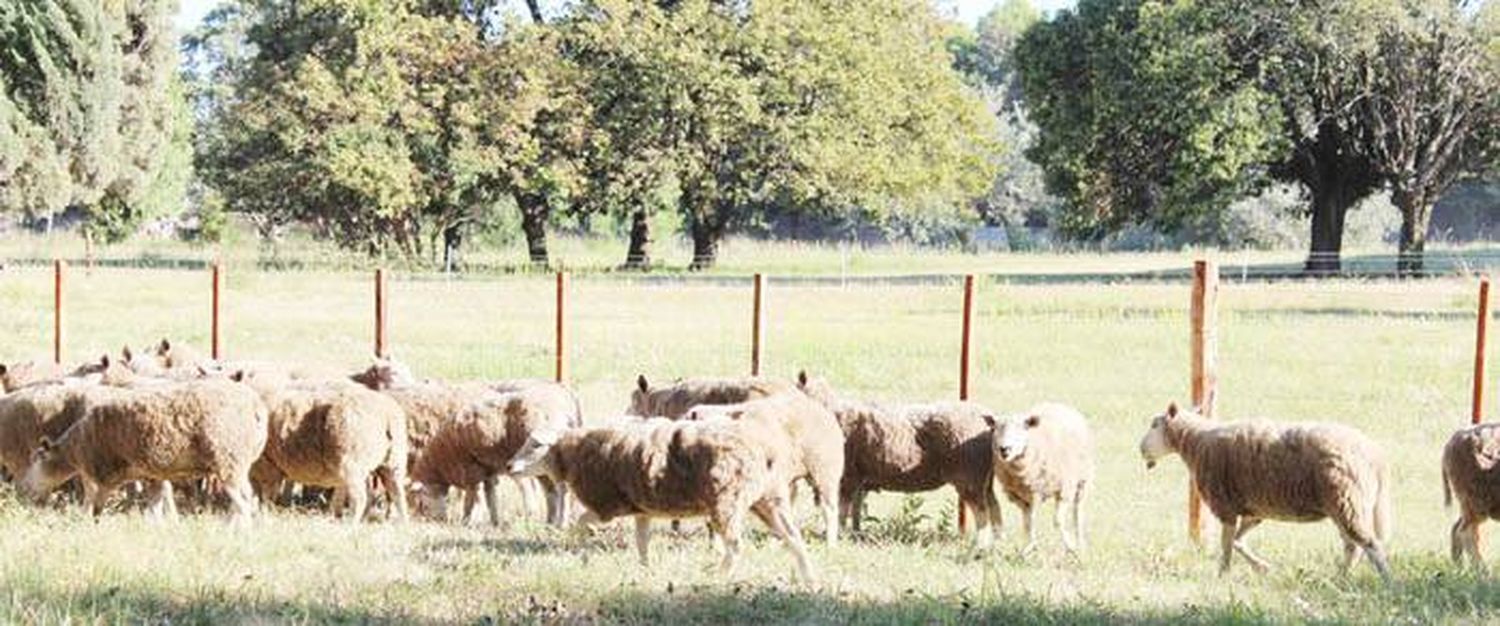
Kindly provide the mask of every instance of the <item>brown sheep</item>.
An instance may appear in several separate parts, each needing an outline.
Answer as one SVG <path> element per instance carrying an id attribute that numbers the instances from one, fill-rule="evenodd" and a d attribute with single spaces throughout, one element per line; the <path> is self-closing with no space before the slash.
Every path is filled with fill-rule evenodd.
<path id="1" fill-rule="evenodd" d="M 472 493 L 473 486 L 482 485 L 485 491 L 491 523 L 498 526 L 500 522 L 495 487 L 496 475 L 508 472 L 507 465 L 533 433 L 541 430 L 556 431 L 581 426 L 581 421 L 571 410 L 572 402 L 558 404 L 555 392 L 560 386 L 533 386 L 521 391 L 503 394 L 494 392 L 476 402 L 457 418 L 443 424 L 413 468 L 412 478 L 423 484 L 424 510 L 446 511 L 445 496 L 450 486 L 463 488 Z M 544 476 L 538 479 L 548 495 L 548 522 L 560 527 L 567 519 L 565 487 Z"/>
<path id="2" fill-rule="evenodd" d="M 1391 581 L 1383 544 L 1390 530 L 1390 484 L 1382 450 L 1361 433 L 1343 425 L 1320 423 L 1281 424 L 1265 421 L 1226 423 L 1208 419 L 1191 412 L 1180 412 L 1174 403 L 1162 415 L 1155 416 L 1139 447 L 1149 469 L 1162 457 L 1176 453 L 1182 457 L 1207 506 L 1221 522 L 1220 574 L 1229 571 L 1232 554 L 1237 551 L 1258 571 L 1267 571 L 1269 564 L 1251 551 L 1243 539 L 1247 532 L 1266 519 L 1305 522 L 1331 518 L 1345 543 L 1343 569 L 1346 573 L 1363 551 L 1384 580 Z"/>
<path id="3" fill-rule="evenodd" d="M 795 391 L 794 386 L 779 380 L 757 377 L 735 378 L 695 378 L 680 380 L 668 387 L 653 389 L 644 375 L 639 375 L 637 381 L 637 388 L 632 392 L 630 409 L 626 412 L 631 415 L 679 419 L 696 405 L 721 405 L 734 404 Z"/>
<path id="4" fill-rule="evenodd" d="M 1044 403 L 1031 408 L 1027 412 L 998 421 L 991 418 L 994 466 L 995 474 L 1009 499 L 1021 508 L 1028 550 L 1035 546 L 1034 513 L 1037 505 L 1050 498 L 1056 503 L 1054 523 L 1068 552 L 1077 555 L 1084 545 L 1082 502 L 1095 474 L 1094 441 L 1085 417 L 1073 408 L 1056 403 Z M 1064 522 L 1065 510 L 1071 513 L 1071 536 Z"/>
<path id="5" fill-rule="evenodd" d="M 209 479 L 222 485 L 233 505 L 236 519 L 252 516 L 256 503 L 249 479 L 250 467 L 260 455 L 266 443 L 266 408 L 248 387 L 225 381 L 199 381 L 134 387 L 98 387 L 89 392 L 84 415 L 57 440 L 44 439 L 20 483 L 21 491 L 40 500 L 55 487 L 76 475 L 81 476 L 94 516 L 101 515 L 106 499 L 123 483 L 134 480 L 152 480 L 155 511 L 172 510 L 170 481 Z"/>
<path id="6" fill-rule="evenodd" d="M 581 523 L 605 522 L 624 516 L 635 516 L 637 551 L 642 564 L 647 565 L 651 519 L 661 517 L 674 519 L 705 516 L 723 549 L 722 571 L 729 575 L 735 566 L 746 512 L 754 512 L 795 556 L 799 577 L 810 582 L 814 576 L 800 535 L 787 510 L 789 470 L 765 442 L 778 435 L 754 421 L 675 422 L 657 419 L 600 428 L 534 432 L 509 466 L 512 474 L 545 475 L 568 486 L 587 510 Z"/>
<path id="7" fill-rule="evenodd" d="M 833 414 L 820 404 L 793 390 L 792 392 L 730 405 L 702 405 L 691 408 L 687 413 L 688 419 L 698 420 L 717 415 L 743 420 L 756 420 L 785 434 L 783 447 L 789 445 L 789 481 L 805 479 L 812 487 L 823 513 L 826 541 L 831 545 L 836 544 L 838 538 L 840 503 L 842 499 L 840 487 L 846 466 L 845 436 Z"/>
<path id="8" fill-rule="evenodd" d="M 289 385 L 256 385 L 270 410 L 269 435 L 262 459 L 256 463 L 256 486 L 263 499 L 279 492 L 283 479 L 309 486 L 334 488 L 333 510 L 336 514 L 347 507 L 351 521 L 363 519 L 369 502 L 367 479 L 375 475 L 402 521 L 407 517 L 405 490 L 408 439 L 405 414 L 392 399 L 345 380 L 325 382 L 295 382 Z"/>
<path id="9" fill-rule="evenodd" d="M 864 499 L 870 491 L 923 492 L 950 485 L 958 492 L 962 505 L 976 512 L 977 541 L 988 546 L 1000 521 L 1000 511 L 993 487 L 993 460 L 989 422 L 994 414 L 978 404 L 960 402 L 890 406 L 846 400 L 838 395 L 826 381 L 800 372 L 797 387 L 832 411 L 845 437 L 845 464 L 841 486 L 842 518 L 849 521 L 853 529 L 860 530 Z"/>
<path id="10" fill-rule="evenodd" d="M 1460 507 L 1460 515 L 1452 527 L 1450 538 L 1451 556 L 1455 563 L 1462 563 L 1463 557 L 1467 554 L 1473 567 L 1482 571 L 1487 570 L 1479 550 L 1479 526 L 1488 519 L 1500 517 L 1500 470 L 1496 470 L 1500 457 L 1500 424 L 1482 424 L 1456 431 L 1444 448 L 1442 466 L 1445 506 L 1450 506 L 1456 494 Z"/>
<path id="11" fill-rule="evenodd" d="M 12 479 L 20 477 L 31 463 L 32 454 L 44 439 L 59 439 L 84 413 L 85 397 L 91 385 L 78 381 L 54 382 L 31 384 L 4 396 L 0 396 L 0 468 Z"/>

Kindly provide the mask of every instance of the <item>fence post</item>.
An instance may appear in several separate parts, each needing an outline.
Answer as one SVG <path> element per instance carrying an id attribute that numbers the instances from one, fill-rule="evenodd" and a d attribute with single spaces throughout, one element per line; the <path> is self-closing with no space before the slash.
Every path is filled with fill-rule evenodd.
<path id="1" fill-rule="evenodd" d="M 972 319 L 974 280 L 974 275 L 970 274 L 964 277 L 959 378 L 959 401 L 965 401 L 969 400 L 969 388 L 971 353 Z M 958 523 L 960 534 L 965 534 L 968 529 L 968 511 L 960 497 L 958 504 Z"/>
<path id="2" fill-rule="evenodd" d="M 752 331 L 751 376 L 759 376 L 761 371 L 762 349 L 763 305 L 763 291 L 764 281 L 762 273 L 755 273 L 753 283 L 753 308 Z"/>
<path id="3" fill-rule="evenodd" d="M 376 358 L 384 358 L 386 354 L 386 289 L 385 276 L 383 268 L 375 269 L 374 284 L 375 321 L 374 336 L 374 350 Z"/>
<path id="4" fill-rule="evenodd" d="M 1486 375 L 1487 329 L 1490 313 L 1490 281 L 1488 276 L 1482 276 L 1479 285 L 1478 310 L 1476 325 L 1476 336 L 1471 415 L 1471 424 L 1478 424 L 1483 420 L 1484 404 L 1484 391 Z"/>
<path id="5" fill-rule="evenodd" d="M 64 272 L 65 264 L 60 258 L 54 261 L 54 299 L 53 358 L 55 364 L 61 365 L 63 361 L 63 348 L 64 344 L 63 335 L 63 302 Z"/>
<path id="6" fill-rule="evenodd" d="M 211 332 L 211 358 L 215 361 L 222 360 L 221 341 L 221 302 L 222 276 L 220 263 L 216 262 L 212 265 Z"/>
<path id="7" fill-rule="evenodd" d="M 1214 392 L 1217 382 L 1216 372 L 1218 269 L 1217 263 L 1206 260 L 1198 260 L 1194 262 L 1191 308 L 1191 381 L 1192 401 L 1197 410 L 1207 417 L 1212 417 L 1214 410 Z M 1189 495 L 1189 535 L 1193 542 L 1202 545 L 1203 521 L 1203 505 L 1196 483 L 1190 480 Z"/>
<path id="8" fill-rule="evenodd" d="M 555 338 L 555 380 L 560 383 L 564 381 L 566 376 L 565 341 L 565 323 L 566 303 L 565 299 L 566 285 L 566 274 L 559 270 L 556 274 Z"/>

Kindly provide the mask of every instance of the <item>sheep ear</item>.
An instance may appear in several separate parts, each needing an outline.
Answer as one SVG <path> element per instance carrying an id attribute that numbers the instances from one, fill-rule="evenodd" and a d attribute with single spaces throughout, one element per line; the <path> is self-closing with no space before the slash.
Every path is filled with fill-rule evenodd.
<path id="1" fill-rule="evenodd" d="M 129 346 L 127 345 L 122 347 L 121 354 L 122 360 L 127 363 L 133 362 L 134 358 L 133 352 Z"/>
<path id="2" fill-rule="evenodd" d="M 797 381 L 799 387 L 806 387 L 809 379 L 805 369 L 798 372 Z"/>
<path id="3" fill-rule="evenodd" d="M 1174 418 L 1178 416 L 1179 412 L 1178 406 L 1175 402 L 1171 402 L 1166 411 L 1166 416 L 1169 418 Z"/>
<path id="4" fill-rule="evenodd" d="M 100 357 L 99 364 L 102 368 L 108 369 L 111 365 L 111 357 L 107 354 L 105 354 Z"/>
<path id="5" fill-rule="evenodd" d="M 158 355 L 164 355 L 171 351 L 171 345 L 169 340 L 166 337 L 162 338 L 157 347 L 157 351 Z"/>
<path id="6" fill-rule="evenodd" d="M 649 384 L 644 374 L 639 374 L 637 380 L 637 385 L 638 389 L 642 392 L 649 392 Z"/>
<path id="7" fill-rule="evenodd" d="M 0 362 L 0 377 L 8 373 L 8 366 Z"/>
<path id="8" fill-rule="evenodd" d="M 1038 426 L 1040 422 L 1039 416 L 1035 415 L 1029 415 L 1025 421 L 1025 426 L 1028 428 L 1034 428 Z"/>
<path id="9" fill-rule="evenodd" d="M 244 382 L 247 377 L 246 370 L 237 370 L 231 374 L 228 379 L 234 382 Z"/>
<path id="10" fill-rule="evenodd" d="M 989 428 L 994 428 L 997 424 L 996 420 L 994 416 L 989 414 L 983 414 L 982 418 Z"/>

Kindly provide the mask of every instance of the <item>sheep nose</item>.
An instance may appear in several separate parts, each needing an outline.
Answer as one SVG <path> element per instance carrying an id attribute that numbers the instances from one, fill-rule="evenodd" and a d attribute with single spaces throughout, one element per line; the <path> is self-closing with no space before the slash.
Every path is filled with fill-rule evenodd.
<path id="1" fill-rule="evenodd" d="M 1009 458 L 1010 456 L 1011 448 L 1008 446 L 1000 446 L 999 451 L 1002 457 Z"/>

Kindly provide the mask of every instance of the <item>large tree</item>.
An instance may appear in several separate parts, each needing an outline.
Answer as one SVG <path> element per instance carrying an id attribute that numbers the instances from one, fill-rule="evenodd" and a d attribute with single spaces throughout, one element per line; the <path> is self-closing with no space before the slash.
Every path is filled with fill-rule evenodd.
<path id="1" fill-rule="evenodd" d="M 173 0 L 132 0 L 105 3 L 40 0 L 0 5 L 0 210 L 19 210 L 35 217 L 45 217 L 71 206 L 86 212 L 85 234 L 112 240 L 128 235 L 145 217 L 181 207 L 180 172 L 166 172 L 166 163 L 183 148 L 181 90 L 173 86 L 177 59 L 171 19 L 177 8 Z"/>

